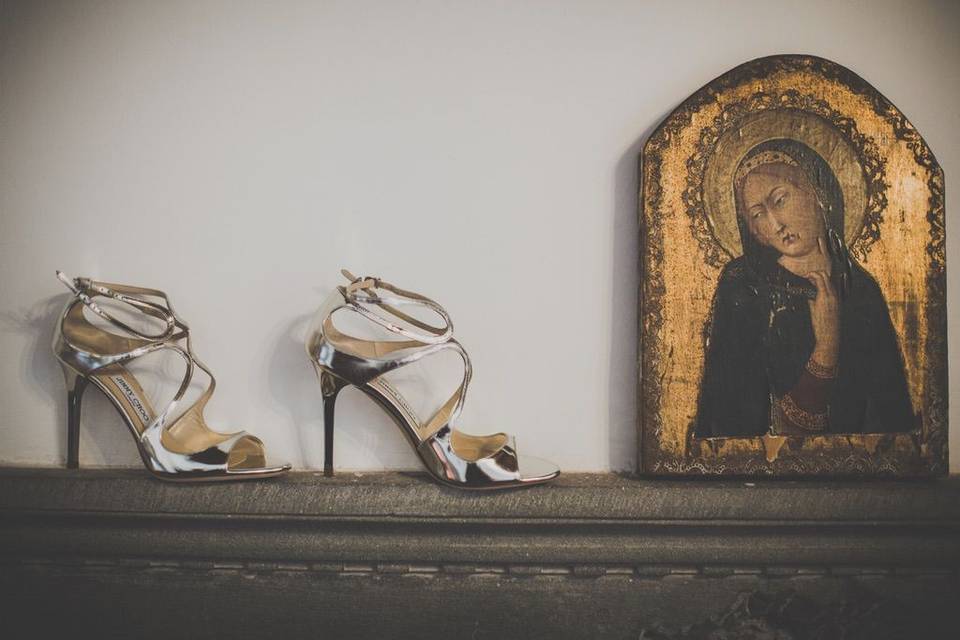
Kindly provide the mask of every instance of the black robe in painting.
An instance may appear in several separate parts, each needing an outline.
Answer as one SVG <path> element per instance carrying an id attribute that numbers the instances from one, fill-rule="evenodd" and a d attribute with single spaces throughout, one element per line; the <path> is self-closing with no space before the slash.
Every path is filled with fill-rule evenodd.
<path id="1" fill-rule="evenodd" d="M 730 261 L 722 272 L 714 298 L 710 325 L 707 329 L 706 358 L 694 431 L 696 437 L 735 436 L 759 436 L 768 432 L 771 422 L 771 393 L 780 398 L 795 386 L 814 348 L 814 339 L 807 294 L 814 289 L 809 281 L 790 272 L 772 260 L 765 262 L 763 270 L 751 269 L 743 256 Z M 909 397 L 901 354 L 883 295 L 874 279 L 860 266 L 852 262 L 847 293 L 840 302 L 840 343 L 837 375 L 830 388 L 827 433 L 867 433 L 911 431 L 917 426 Z"/>

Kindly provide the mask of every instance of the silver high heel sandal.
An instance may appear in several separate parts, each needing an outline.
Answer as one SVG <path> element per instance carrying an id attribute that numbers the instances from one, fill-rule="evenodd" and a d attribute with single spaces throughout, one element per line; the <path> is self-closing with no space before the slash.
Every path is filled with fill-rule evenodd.
<path id="1" fill-rule="evenodd" d="M 70 279 L 58 270 L 57 277 L 75 294 L 66 306 L 55 332 L 53 350 L 63 369 L 67 387 L 68 419 L 67 468 L 78 469 L 79 435 L 82 396 L 89 382 L 100 389 L 116 408 L 132 433 L 144 465 L 159 479 L 178 481 L 230 480 L 264 478 L 279 475 L 291 469 L 289 464 L 267 465 L 261 440 L 242 432 L 227 434 L 211 431 L 204 420 L 203 411 L 217 384 L 210 370 L 193 355 L 188 327 L 175 313 L 165 293 L 157 290 L 93 281 L 87 278 Z M 138 380 L 124 365 L 135 359 L 160 350 L 177 352 L 186 362 L 186 373 L 175 396 L 159 414 L 154 410 Z M 93 300 L 98 297 L 109 298 L 161 322 L 166 327 L 157 334 L 144 333 L 117 319 Z M 185 394 L 191 382 L 195 366 L 203 370 L 211 380 L 199 399 L 178 416 L 173 417 L 175 407 Z M 92 324 L 84 315 L 85 307 L 126 335 L 112 333 Z"/>
<path id="2" fill-rule="evenodd" d="M 484 436 L 467 435 L 453 428 L 452 424 L 461 412 L 472 371 L 470 360 L 462 345 L 452 337 L 452 322 L 443 307 L 424 296 L 398 288 L 375 277 L 358 278 L 343 270 L 350 283 L 336 288 L 317 312 L 306 339 L 306 349 L 320 380 L 324 411 L 325 451 L 324 474 L 333 476 L 333 440 L 335 399 L 340 390 L 348 384 L 356 386 L 384 409 L 401 429 L 430 474 L 441 483 L 465 489 L 493 489 L 535 485 L 559 476 L 559 468 L 546 460 L 518 454 L 513 437 L 503 433 Z M 453 350 L 461 356 L 465 368 L 462 382 L 450 398 L 427 421 L 421 421 L 400 394 L 387 381 L 384 374 L 444 350 Z M 397 340 L 371 340 L 347 335 L 334 326 L 333 315 L 346 312 L 355 314 L 402 338 Z M 443 320 L 443 327 L 434 327 L 400 311 L 397 307 L 411 305 L 429 309 Z M 375 312 L 374 307 L 387 312 L 402 323 Z"/>

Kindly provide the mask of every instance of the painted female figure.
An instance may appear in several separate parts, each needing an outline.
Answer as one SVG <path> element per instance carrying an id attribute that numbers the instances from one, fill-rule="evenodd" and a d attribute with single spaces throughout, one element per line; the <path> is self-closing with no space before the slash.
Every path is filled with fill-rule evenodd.
<path id="1" fill-rule="evenodd" d="M 885 300 L 875 280 L 849 256 L 843 241 L 844 215 L 842 191 L 829 165 L 811 148 L 795 140 L 780 139 L 763 142 L 748 151 L 737 169 L 733 184 L 743 255 L 729 262 L 720 276 L 706 337 L 706 358 L 694 431 L 695 437 L 781 435 L 814 435 L 822 433 L 867 433 L 909 431 L 917 426 L 907 387 L 903 362 Z"/>

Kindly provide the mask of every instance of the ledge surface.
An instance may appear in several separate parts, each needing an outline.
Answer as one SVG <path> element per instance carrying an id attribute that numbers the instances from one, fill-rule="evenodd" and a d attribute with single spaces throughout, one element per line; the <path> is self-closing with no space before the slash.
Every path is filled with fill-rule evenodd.
<path id="1" fill-rule="evenodd" d="M 531 488 L 490 492 L 461 491 L 436 484 L 421 473 L 342 473 L 330 479 L 313 472 L 292 473 L 281 478 L 255 482 L 180 484 L 157 481 L 141 470 L 79 470 L 0 468 L 0 512 L 54 512 L 194 515 L 208 518 L 253 516 L 279 518 L 432 518 L 451 519 L 611 521 L 643 523 L 843 523 L 934 524 L 953 526 L 960 524 L 960 475 L 940 480 L 882 481 L 734 480 L 651 480 L 611 474 L 566 474 L 549 484 Z"/>
<path id="2" fill-rule="evenodd" d="M 950 567 L 960 566 L 960 478 L 921 482 L 697 481 L 644 480 L 612 475 L 569 474 L 545 486 L 502 492 L 465 492 L 440 486 L 421 474 L 388 473 L 346 474 L 330 479 L 310 472 L 267 481 L 184 485 L 159 482 L 140 470 L 63 470 L 7 469 L 0 471 L 0 554 L 25 556 L 142 557 L 191 559 L 242 559 L 277 562 L 449 562 L 728 565 L 826 565 Z"/>
<path id="3" fill-rule="evenodd" d="M 726 628 L 739 617 L 748 625 L 839 624 L 872 638 L 953 637 L 953 615 L 960 603 L 960 478 L 902 482 L 651 480 L 611 475 L 567 474 L 551 485 L 496 493 L 470 493 L 439 486 L 420 473 L 344 473 L 332 479 L 308 472 L 261 482 L 181 485 L 159 482 L 140 470 L 82 470 L 0 469 L 0 597 L 0 613 L 32 632 L 39 621 L 59 633 L 78 629 L 122 638 L 135 618 L 139 638 L 168 638 L 193 622 L 198 605 L 205 624 L 191 627 L 194 637 L 260 638 L 265 628 L 292 637 L 385 637 L 570 638 L 703 637 L 651 634 L 660 627 Z M 62 616 L 49 616 L 49 602 L 65 603 Z"/>

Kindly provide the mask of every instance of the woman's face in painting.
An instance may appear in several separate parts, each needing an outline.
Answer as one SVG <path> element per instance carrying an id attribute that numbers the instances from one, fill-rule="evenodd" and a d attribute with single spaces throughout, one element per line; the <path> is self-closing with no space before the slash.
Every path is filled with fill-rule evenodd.
<path id="1" fill-rule="evenodd" d="M 763 244 L 773 248 L 783 255 L 794 257 L 802 257 L 818 249 L 818 239 L 823 233 L 823 224 L 813 187 L 798 168 L 783 163 L 770 163 L 756 168 L 747 175 L 743 182 L 741 193 L 743 207 L 742 212 L 746 219 L 750 233 Z"/>

